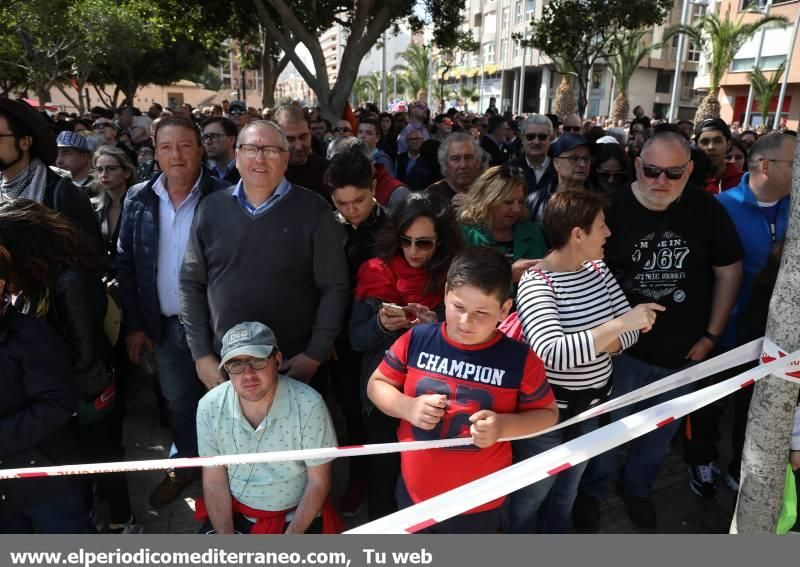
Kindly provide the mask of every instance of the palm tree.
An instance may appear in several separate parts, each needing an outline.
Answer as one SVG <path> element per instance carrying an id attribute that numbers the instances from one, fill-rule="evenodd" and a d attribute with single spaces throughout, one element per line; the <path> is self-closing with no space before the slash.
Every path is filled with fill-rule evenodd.
<path id="1" fill-rule="evenodd" d="M 469 87 L 465 85 L 460 87 L 459 96 L 463 101 L 464 105 L 464 111 L 468 113 L 468 101 L 477 102 L 479 99 L 478 89 L 475 87 Z"/>
<path id="2" fill-rule="evenodd" d="M 623 31 L 614 36 L 611 42 L 611 47 L 613 55 L 608 61 L 619 93 L 614 101 L 610 119 L 615 123 L 619 120 L 627 120 L 629 112 L 629 102 L 627 94 L 632 77 L 642 60 L 650 55 L 653 50 L 662 48 L 663 43 L 655 44 L 645 41 L 645 37 L 650 31 L 646 29 Z"/>
<path id="3" fill-rule="evenodd" d="M 353 94 L 357 104 L 378 100 L 380 97 L 381 78 L 379 73 L 376 72 L 371 74 L 357 77 L 353 87 Z"/>
<path id="4" fill-rule="evenodd" d="M 561 74 L 561 80 L 553 101 L 552 111 L 561 119 L 575 112 L 576 102 L 576 98 L 572 83 L 572 79 L 576 74 L 572 66 L 565 58 L 557 56 L 552 56 L 553 64 L 556 71 Z"/>
<path id="5" fill-rule="evenodd" d="M 785 62 L 782 62 L 780 66 L 776 69 L 771 77 L 767 78 L 760 68 L 756 68 L 752 71 L 748 73 L 748 78 L 753 88 L 754 98 L 758 109 L 762 118 L 762 125 L 768 126 L 768 117 L 769 107 L 782 75 L 785 69 Z"/>
<path id="6" fill-rule="evenodd" d="M 431 53 L 428 47 L 416 44 L 412 44 L 397 56 L 406 63 L 393 66 L 393 71 L 400 71 L 404 73 L 407 87 L 406 92 L 410 92 L 412 97 L 416 97 L 420 91 L 427 89 L 429 83 L 431 70 Z"/>
<path id="7" fill-rule="evenodd" d="M 718 100 L 720 85 L 723 76 L 728 70 L 735 55 L 743 45 L 764 27 L 779 24 L 788 24 L 788 20 L 782 16 L 769 15 L 753 22 L 743 22 L 743 15 L 733 22 L 726 13 L 725 19 L 714 13 L 707 13 L 691 25 L 676 25 L 667 30 L 664 38 L 665 42 L 677 33 L 684 33 L 693 44 L 703 50 L 707 61 L 710 84 L 709 92 L 701 102 L 695 116 L 695 124 L 707 118 L 715 118 L 720 116 L 720 104 Z"/>

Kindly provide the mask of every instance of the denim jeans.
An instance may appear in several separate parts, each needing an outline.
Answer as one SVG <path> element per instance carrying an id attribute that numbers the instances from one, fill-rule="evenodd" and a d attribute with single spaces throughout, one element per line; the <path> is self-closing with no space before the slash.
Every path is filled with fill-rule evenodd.
<path id="1" fill-rule="evenodd" d="M 510 533 L 565 533 L 570 525 L 571 511 L 577 493 L 578 485 L 587 465 L 586 460 L 556 475 L 550 476 L 510 494 Z M 564 442 L 566 430 L 560 429 L 534 438 L 512 441 L 513 454 L 515 463 L 537 455 L 558 446 Z M 576 437 L 595 430 L 598 426 L 598 418 L 593 418 L 577 424 Z"/>
<path id="2" fill-rule="evenodd" d="M 625 493 L 632 496 L 645 497 L 649 496 L 662 462 L 668 451 L 671 441 L 683 420 L 676 420 L 671 423 L 629 442 L 627 459 L 622 478 Z M 668 369 L 652 365 L 626 354 L 623 354 L 613 360 L 613 388 L 611 398 L 614 399 L 632 391 L 675 373 L 681 369 Z M 607 495 L 609 481 L 614 473 L 619 461 L 619 446 L 592 458 L 580 482 L 580 492 L 602 499 Z M 694 384 L 689 384 L 641 402 L 610 412 L 610 420 L 613 422 L 645 409 L 686 394 L 694 390 Z"/>
<path id="3" fill-rule="evenodd" d="M 184 327 L 177 317 L 162 317 L 162 343 L 156 346 L 154 352 L 161 390 L 167 404 L 167 411 L 174 443 L 178 450 L 177 457 L 193 457 L 198 455 L 196 424 L 196 414 L 198 402 L 205 392 L 205 387 L 197 376 L 196 369 L 186 338 Z"/>

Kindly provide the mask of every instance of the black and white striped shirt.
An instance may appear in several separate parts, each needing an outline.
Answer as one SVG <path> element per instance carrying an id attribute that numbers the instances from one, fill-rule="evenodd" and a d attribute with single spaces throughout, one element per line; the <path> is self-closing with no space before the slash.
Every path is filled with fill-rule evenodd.
<path id="1" fill-rule="evenodd" d="M 610 355 L 606 352 L 596 353 L 591 330 L 629 311 L 631 306 L 604 261 L 586 262 L 577 272 L 554 272 L 546 270 L 529 270 L 520 281 L 517 297 L 517 308 L 525 339 L 544 363 L 550 384 L 571 390 L 604 389 L 611 376 L 612 367 Z M 624 350 L 638 341 L 638 330 L 622 333 L 619 339 Z M 560 408 L 567 404 L 556 394 Z"/>

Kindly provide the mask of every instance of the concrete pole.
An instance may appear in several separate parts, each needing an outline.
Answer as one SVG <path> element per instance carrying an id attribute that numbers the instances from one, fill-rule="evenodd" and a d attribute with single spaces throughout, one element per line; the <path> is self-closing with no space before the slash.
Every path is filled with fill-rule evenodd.
<path id="1" fill-rule="evenodd" d="M 799 384 L 769 375 L 756 383 L 749 409 L 745 441 L 743 449 L 739 493 L 730 532 L 742 534 L 774 534 L 784 493 L 784 482 L 794 415 L 800 388 Z M 800 207 L 795 206 L 800 195 L 800 144 L 796 144 L 793 167 L 791 205 L 789 213 L 789 222 L 779 271 L 770 303 L 765 335 L 786 352 L 792 352 L 800 348 L 800 335 L 796 332 L 800 321 L 800 305 L 797 282 L 800 277 Z"/>
<path id="2" fill-rule="evenodd" d="M 485 21 L 484 22 L 483 0 L 480 0 L 480 5 L 481 25 L 479 33 L 479 38 L 480 48 L 479 52 L 480 56 L 480 79 L 479 92 L 478 113 L 482 115 L 482 108 L 484 92 L 484 54 L 483 33 Z"/>
<path id="3" fill-rule="evenodd" d="M 789 73 L 791 68 L 794 48 L 798 33 L 798 29 L 800 26 L 800 12 L 799 10 L 793 27 L 791 39 L 789 43 L 789 52 L 788 54 L 781 87 L 773 125 L 773 130 L 778 130 L 780 126 L 780 116 L 787 89 Z"/>
<path id="4" fill-rule="evenodd" d="M 386 106 L 386 95 L 387 79 L 386 75 L 387 61 L 387 34 L 384 30 L 382 37 L 383 44 L 382 51 L 381 80 L 380 105 L 380 110 L 385 112 Z"/>
<path id="5" fill-rule="evenodd" d="M 746 107 L 745 116 L 742 125 L 742 130 L 748 129 L 750 123 L 752 102 L 753 104 L 754 90 L 751 82 L 749 89 Z M 754 71 L 759 68 L 760 61 L 766 30 L 762 28 L 759 32 L 759 41 L 753 68 Z M 764 16 L 768 16 L 772 5 L 772 0 L 767 0 L 764 12 Z M 789 44 L 793 47 L 793 44 Z"/>
<path id="6" fill-rule="evenodd" d="M 669 111 L 668 116 L 668 122 L 672 123 L 676 121 L 678 114 L 681 85 L 681 78 L 686 40 L 685 34 L 679 34 L 675 67 Z M 690 0 L 684 0 L 681 15 L 681 25 L 688 25 L 689 8 Z"/>
<path id="7" fill-rule="evenodd" d="M 527 48 L 523 46 L 522 49 L 522 60 L 520 70 L 520 77 L 518 101 L 518 107 L 517 114 L 522 116 L 524 105 L 525 84 L 526 66 L 526 62 Z M 526 26 L 523 39 L 527 41 L 528 32 L 527 23 Z"/>

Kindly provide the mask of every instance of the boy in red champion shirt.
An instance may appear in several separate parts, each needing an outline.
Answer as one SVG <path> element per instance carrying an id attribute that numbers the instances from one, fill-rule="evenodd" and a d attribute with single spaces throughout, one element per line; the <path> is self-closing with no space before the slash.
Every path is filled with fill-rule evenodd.
<path id="1" fill-rule="evenodd" d="M 426 440 L 471 436 L 475 446 L 405 452 L 401 454 L 401 475 L 397 489 L 398 506 L 406 507 L 430 498 L 509 466 L 512 461 L 510 442 L 497 443 L 498 439 L 530 434 L 554 425 L 558 420 L 558 411 L 540 359 L 524 344 L 508 338 L 495 328 L 508 315 L 512 304 L 509 294 L 512 280 L 510 264 L 500 251 L 486 247 L 470 247 L 454 259 L 448 271 L 445 293 L 446 321 L 442 323 L 417 325 L 400 337 L 389 350 L 368 383 L 368 396 L 379 409 L 388 415 L 401 419 L 398 434 L 399 441 Z M 503 497 L 428 528 L 429 533 L 495 533 L 501 526 Z"/>

